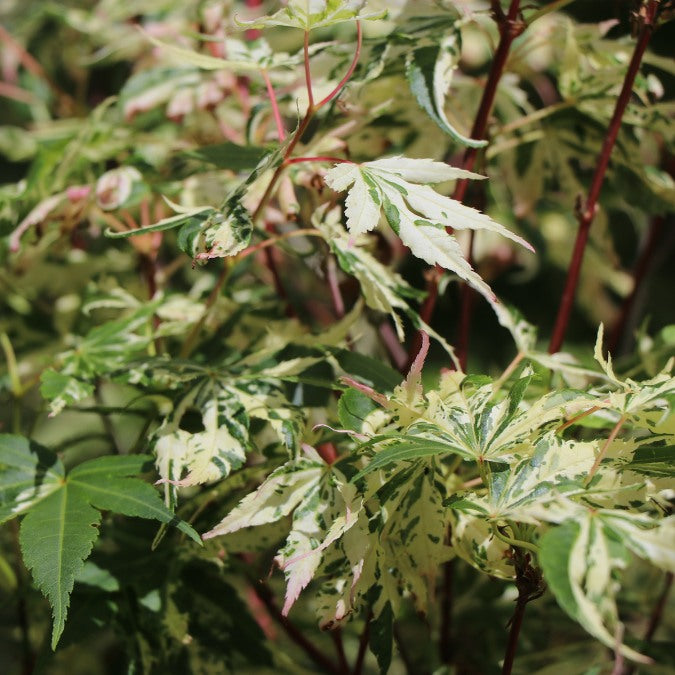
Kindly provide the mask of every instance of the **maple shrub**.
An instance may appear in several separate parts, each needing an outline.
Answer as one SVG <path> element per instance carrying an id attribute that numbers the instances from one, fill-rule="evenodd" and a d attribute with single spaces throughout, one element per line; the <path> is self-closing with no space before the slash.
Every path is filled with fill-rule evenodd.
<path id="1" fill-rule="evenodd" d="M 0 344 L 5 359 L 0 381 L 0 639 L 3 673 L 419 673 L 666 674 L 675 666 L 675 621 L 668 611 L 675 560 L 674 471 L 675 327 L 672 323 L 673 177 L 673 3 L 668 1 L 480 0 L 94 1 L 63 3 L 7 3 L 0 32 L 0 167 Z"/>

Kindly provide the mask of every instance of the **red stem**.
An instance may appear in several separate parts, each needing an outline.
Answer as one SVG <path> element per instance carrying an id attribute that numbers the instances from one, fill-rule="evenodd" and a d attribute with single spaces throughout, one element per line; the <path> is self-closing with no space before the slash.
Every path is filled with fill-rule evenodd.
<path id="1" fill-rule="evenodd" d="M 359 59 L 362 41 L 362 31 L 360 21 L 357 20 L 357 44 L 353 60 L 347 73 L 336 88 L 325 98 L 319 103 L 308 107 L 306 113 L 299 126 L 291 138 L 285 151 L 282 162 L 276 169 L 257 207 L 252 216 L 254 223 L 261 214 L 272 194 L 279 178 L 284 170 L 292 162 L 291 154 L 307 129 L 315 112 L 339 93 L 341 89 L 351 76 Z M 305 49 L 305 73 L 309 74 L 309 54 Z M 311 77 L 309 81 L 311 91 Z"/>
<path id="2" fill-rule="evenodd" d="M 267 70 L 263 69 L 261 72 L 263 78 L 268 92 L 277 130 L 279 141 L 281 144 L 285 139 L 285 132 L 275 92 L 268 74 Z"/>
<path id="3" fill-rule="evenodd" d="M 653 33 L 656 13 L 659 5 L 658 0 L 650 0 L 646 7 L 643 22 L 633 55 L 622 86 L 597 163 L 586 202 L 576 215 L 579 225 L 571 261 L 548 351 L 552 354 L 559 351 L 563 343 L 576 293 L 582 263 L 591 225 L 595 216 L 598 200 L 608 167 L 611 154 L 619 132 L 623 116 L 632 94 L 632 89 L 644 54 Z"/>
<path id="4" fill-rule="evenodd" d="M 347 72 L 335 89 L 315 106 L 317 110 L 321 108 L 339 94 L 341 90 L 351 77 L 355 69 L 359 59 L 362 45 L 362 29 L 360 21 L 357 18 L 356 22 L 357 34 L 357 41 L 355 53 L 353 59 Z"/>
<path id="5" fill-rule="evenodd" d="M 305 30 L 304 35 L 304 41 L 303 45 L 304 51 L 304 66 L 306 86 L 308 97 L 308 109 L 314 109 L 314 102 L 311 78 L 310 62 L 309 57 L 309 30 Z"/>
<path id="6" fill-rule="evenodd" d="M 507 16 L 503 15 L 498 2 L 493 2 L 493 11 L 499 25 L 500 39 L 492 64 L 471 133 L 471 138 L 480 140 L 485 137 L 488 121 L 494 102 L 498 85 L 505 67 L 513 40 L 521 34 L 525 28 L 525 24 L 518 20 L 520 0 L 511 0 Z M 462 168 L 466 170 L 472 170 L 475 164 L 479 148 L 467 148 L 463 156 Z M 463 201 L 468 187 L 469 181 L 466 179 L 458 181 L 452 197 L 458 201 Z"/>
<path id="7" fill-rule="evenodd" d="M 520 0 L 512 0 L 507 14 L 505 16 L 497 1 L 493 0 L 493 12 L 499 25 L 500 39 L 474 122 L 471 133 L 472 138 L 479 140 L 485 137 L 489 118 L 494 102 L 498 85 L 503 73 L 513 40 L 522 33 L 526 26 L 518 17 Z M 436 267 L 436 273 L 429 275 L 427 285 L 427 296 L 420 311 L 420 315 L 427 324 L 431 319 L 438 297 L 438 285 L 443 269 Z M 478 152 L 478 148 L 467 148 L 464 154 L 461 169 L 470 170 L 474 167 Z M 452 197 L 461 203 L 466 195 L 468 180 L 459 180 Z M 421 343 L 421 338 L 418 334 L 410 351 L 409 360 L 411 361 L 419 350 Z M 461 304 L 468 306 L 462 312 L 470 316 L 469 298 Z M 464 350 L 464 358 L 459 361 L 466 360 L 466 350 Z M 461 367 L 465 368 L 465 362 Z"/>

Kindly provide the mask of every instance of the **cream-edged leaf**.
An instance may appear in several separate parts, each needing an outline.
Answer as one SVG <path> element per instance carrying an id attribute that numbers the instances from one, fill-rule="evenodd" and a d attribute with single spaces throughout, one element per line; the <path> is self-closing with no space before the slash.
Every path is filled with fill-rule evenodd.
<path id="1" fill-rule="evenodd" d="M 413 211 L 420 214 L 434 223 L 457 230 L 483 230 L 493 232 L 505 237 L 533 252 L 533 247 L 521 237 L 515 234 L 486 215 L 477 210 L 462 204 L 458 201 L 442 195 L 425 185 L 406 185 L 407 193 L 405 200 Z"/>
<path id="2" fill-rule="evenodd" d="M 332 189 L 337 192 L 342 192 L 352 185 L 360 174 L 359 165 L 347 162 L 343 162 L 336 165 L 325 174 L 324 179 L 325 183 Z"/>
<path id="3" fill-rule="evenodd" d="M 345 201 L 345 214 L 347 218 L 347 226 L 354 237 L 363 234 L 375 228 L 378 224 L 381 207 L 381 200 L 377 189 L 373 184 L 369 185 L 362 173 L 359 171 L 355 174 L 353 186 Z"/>
<path id="4" fill-rule="evenodd" d="M 642 663 L 649 662 L 646 657 L 625 645 L 617 645 L 616 635 L 619 628 L 618 612 L 615 602 L 615 596 L 618 586 L 613 577 L 616 570 L 623 569 L 627 561 L 625 548 L 614 539 L 610 540 L 607 536 L 601 520 L 590 510 L 573 520 L 569 520 L 547 532 L 541 539 L 540 558 L 546 581 L 561 607 L 591 634 L 611 649 L 618 649 L 626 657 Z"/>
<path id="5" fill-rule="evenodd" d="M 395 156 L 364 163 L 363 167 L 369 171 L 390 179 L 392 174 L 408 182 L 420 184 L 432 184 L 461 179 L 485 179 L 486 177 L 480 174 L 454 167 L 446 163 L 428 159 L 418 159 L 401 156 Z M 390 174 L 389 177 L 382 174 Z"/>
<path id="6" fill-rule="evenodd" d="M 406 75 L 411 91 L 418 103 L 434 122 L 455 141 L 474 148 L 486 146 L 487 141 L 471 139 L 457 131 L 448 120 L 445 111 L 446 96 L 450 87 L 454 70 L 457 66 L 461 53 L 460 33 L 458 28 L 437 43 L 420 47 L 409 52 L 406 59 Z"/>
<path id="7" fill-rule="evenodd" d="M 455 273 L 488 299 L 494 300 L 495 296 L 492 291 L 466 260 L 459 244 L 453 236 L 447 233 L 444 227 L 418 217 L 407 208 L 400 193 L 394 188 L 387 186 L 382 188 L 385 197 L 384 204 L 385 216 L 390 226 L 414 255 L 431 265 L 438 265 Z"/>
<path id="8" fill-rule="evenodd" d="M 207 539 L 227 534 L 245 528 L 275 522 L 291 513 L 304 498 L 309 490 L 317 483 L 325 469 L 324 464 L 302 458 L 287 463 L 273 472 L 256 491 L 248 495 L 216 526 L 204 534 L 202 538 Z"/>

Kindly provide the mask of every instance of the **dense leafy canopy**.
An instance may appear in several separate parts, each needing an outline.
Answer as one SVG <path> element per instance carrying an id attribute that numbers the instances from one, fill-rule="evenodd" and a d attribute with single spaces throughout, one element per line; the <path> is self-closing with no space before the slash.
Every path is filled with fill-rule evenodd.
<path id="1" fill-rule="evenodd" d="M 291 0 L 281 3 L 146 0 L 130 6 L 102 0 L 66 6 L 37 2 L 11 5 L 0 29 L 3 107 L 0 113 L 0 348 L 0 523 L 12 521 L 0 534 L 0 586 L 17 598 L 13 616 L 0 612 L 0 641 L 7 641 L 13 674 L 37 665 L 58 668 L 62 646 L 114 643 L 120 672 L 387 672 L 397 658 L 409 672 L 495 672 L 518 651 L 520 672 L 626 672 L 624 659 L 661 674 L 673 666 L 672 620 L 664 623 L 665 645 L 636 639 L 657 601 L 657 586 L 675 573 L 673 316 L 668 286 L 659 276 L 648 294 L 643 271 L 655 268 L 674 206 L 672 63 L 659 53 L 659 31 L 672 38 L 672 2 L 644 0 L 633 18 L 635 38 L 597 2 L 597 24 L 578 21 L 576 3 Z M 566 351 L 548 353 L 537 335 L 549 335 L 572 252 L 573 233 L 609 137 L 617 133 L 585 254 Z M 654 32 L 654 49 L 647 49 L 618 121 L 614 111 L 634 46 Z M 514 599 L 516 632 L 527 604 L 525 637 L 507 642 L 506 624 Z M 641 306 L 653 317 L 637 329 Z M 487 649 L 466 647 L 482 634 Z"/>

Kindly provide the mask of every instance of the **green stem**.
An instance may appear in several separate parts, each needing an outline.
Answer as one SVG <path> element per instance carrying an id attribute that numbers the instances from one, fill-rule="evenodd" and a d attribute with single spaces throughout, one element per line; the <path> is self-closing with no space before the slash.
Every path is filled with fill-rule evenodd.
<path id="1" fill-rule="evenodd" d="M 492 528 L 494 533 L 497 538 L 513 547 L 522 548 L 531 551 L 537 555 L 539 552 L 538 548 L 532 543 L 510 537 L 500 531 L 496 524 L 493 524 Z"/>

